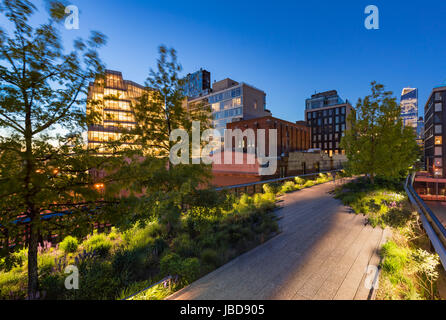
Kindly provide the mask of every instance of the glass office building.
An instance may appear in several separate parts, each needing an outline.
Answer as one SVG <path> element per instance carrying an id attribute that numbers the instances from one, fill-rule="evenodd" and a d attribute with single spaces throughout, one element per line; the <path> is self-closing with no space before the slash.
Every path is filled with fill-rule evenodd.
<path id="1" fill-rule="evenodd" d="M 403 121 L 404 126 L 413 127 L 416 132 L 418 124 L 418 90 L 415 88 L 404 88 L 402 91 L 400 104 L 401 110 L 401 117 Z"/>
<path id="2" fill-rule="evenodd" d="M 194 99 L 188 100 L 188 107 L 190 111 L 199 108 L 207 107 L 212 111 L 213 127 L 218 130 L 223 137 L 224 131 L 228 123 L 271 115 L 271 114 L 266 108 L 266 95 L 263 91 L 253 87 L 244 83 L 239 83 L 230 79 L 225 79 L 214 83 L 211 91 L 208 95 Z"/>
<path id="3" fill-rule="evenodd" d="M 184 83 L 182 87 L 184 95 L 188 97 L 193 98 L 208 94 L 210 91 L 210 72 L 205 70 L 201 69 L 199 71 L 189 74 L 183 79 Z"/>
<path id="4" fill-rule="evenodd" d="M 88 146 L 91 148 L 99 148 L 99 153 L 107 153 L 107 144 L 119 139 L 124 129 L 132 129 L 136 124 L 134 117 L 134 113 L 131 106 L 143 93 L 145 88 L 137 83 L 123 79 L 121 72 L 109 70 L 105 71 L 105 78 L 97 79 L 94 83 L 90 83 L 88 93 L 87 113 L 94 109 L 101 117 L 101 120 L 96 123 L 89 126 L 88 131 Z"/>
<path id="5" fill-rule="evenodd" d="M 424 122 L 423 117 L 419 117 L 417 124 L 417 141 L 418 145 L 422 146 L 424 143 Z"/>
<path id="6" fill-rule="evenodd" d="M 339 105 L 345 103 L 340 97 L 335 89 L 331 91 L 324 92 L 320 93 L 317 93 L 311 96 L 311 98 L 306 99 L 306 110 L 316 109 L 335 105 Z"/>

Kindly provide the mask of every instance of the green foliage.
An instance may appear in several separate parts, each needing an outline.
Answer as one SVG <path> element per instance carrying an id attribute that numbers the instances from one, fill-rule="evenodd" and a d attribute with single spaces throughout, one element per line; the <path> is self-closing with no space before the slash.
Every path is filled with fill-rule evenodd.
<path id="1" fill-rule="evenodd" d="M 206 264 L 215 267 L 219 265 L 220 260 L 218 256 L 218 254 L 215 250 L 208 248 L 206 249 L 204 249 L 201 254 L 201 260 Z"/>
<path id="2" fill-rule="evenodd" d="M 385 92 L 383 85 L 372 82 L 371 87 L 372 93 L 363 99 L 359 99 L 355 111 L 351 113 L 348 119 L 351 123 L 351 129 L 347 130 L 341 142 L 341 148 L 345 149 L 348 160 L 348 172 L 355 174 L 361 174 L 368 173 L 373 183 L 376 175 L 391 178 L 399 178 L 406 175 L 409 169 L 415 162 L 418 156 L 419 150 L 415 138 L 415 134 L 411 127 L 404 127 L 400 115 L 400 108 L 391 92 Z"/>
<path id="3" fill-rule="evenodd" d="M 179 235 L 173 240 L 173 246 L 178 254 L 183 257 L 191 257 L 196 255 L 197 253 L 197 248 L 194 243 L 190 238 L 189 234 L 185 233 L 183 233 Z"/>
<path id="4" fill-rule="evenodd" d="M 171 283 L 169 287 L 157 286 L 138 295 L 138 299 L 161 299 L 178 289 L 240 254 L 267 240 L 274 232 L 278 232 L 277 222 L 271 211 L 275 206 L 276 196 L 270 192 L 251 196 L 245 195 L 239 198 L 233 197 L 221 197 L 217 207 L 191 207 L 183 217 L 174 232 L 167 233 L 162 225 L 155 221 L 149 222 L 141 221 L 124 231 L 114 228 L 108 235 L 103 233 L 90 235 L 80 244 L 75 252 L 66 253 L 65 244 L 56 249 L 50 248 L 39 253 L 39 276 L 41 287 L 47 299 L 113 299 L 124 295 L 128 296 L 169 274 L 179 276 L 179 281 Z M 26 281 L 26 251 L 21 251 L 13 254 L 19 265 L 8 272 L 0 272 L 0 284 L 4 285 L 0 292 L 0 298 L 24 298 Z M 69 264 L 74 264 L 78 266 L 80 274 L 80 290 L 67 291 L 64 286 L 64 267 Z M 226 208 L 229 202 L 231 206 Z"/>
<path id="5" fill-rule="evenodd" d="M 165 276 L 170 275 L 174 276 L 176 275 L 180 275 L 182 271 L 182 258 L 177 253 L 169 252 L 168 252 L 161 258 L 160 263 L 160 270 L 161 274 Z"/>
<path id="6" fill-rule="evenodd" d="M 43 275 L 50 274 L 53 270 L 56 264 L 55 259 L 55 252 L 51 250 L 52 251 L 44 252 L 38 255 L 38 261 L 39 275 Z"/>
<path id="7" fill-rule="evenodd" d="M 280 190 L 280 184 L 276 183 L 267 183 L 269 184 L 264 184 L 263 187 L 262 186 L 264 192 L 267 193 L 277 194 Z"/>
<path id="8" fill-rule="evenodd" d="M 15 267 L 8 272 L 0 272 L 0 300 L 13 299 L 25 299 L 26 295 L 27 274 L 25 269 L 19 267 Z"/>
<path id="9" fill-rule="evenodd" d="M 280 190 L 280 192 L 285 193 L 289 193 L 295 191 L 295 186 L 294 182 L 290 181 L 286 181 L 282 186 Z"/>
<path id="10" fill-rule="evenodd" d="M 407 196 L 400 191 L 401 187 L 397 188 L 393 182 L 385 181 L 377 179 L 376 183 L 372 185 L 365 182 L 365 179 L 360 179 L 356 182 L 348 183 L 336 191 L 336 198 L 341 199 L 345 205 L 349 205 L 356 213 L 366 214 L 369 222 L 373 227 L 379 226 L 384 227 L 389 226 L 395 228 L 404 228 L 412 217 L 412 213 L 411 208 L 407 201 Z"/>
<path id="11" fill-rule="evenodd" d="M 384 258 L 382 265 L 383 270 L 391 275 L 392 275 L 392 280 L 396 283 L 400 280 L 398 275 L 399 275 L 404 266 L 407 262 L 409 257 L 409 252 L 407 249 L 399 247 L 395 242 L 390 241 L 383 245 L 382 249 L 382 254 Z"/>
<path id="12" fill-rule="evenodd" d="M 316 183 L 316 182 L 311 180 L 307 180 L 309 181 L 306 181 L 304 185 L 302 186 L 306 188 L 311 187 L 317 184 Z"/>
<path id="13" fill-rule="evenodd" d="M 189 283 L 193 281 L 199 276 L 200 272 L 200 263 L 198 259 L 198 258 L 193 257 L 195 258 L 188 258 L 183 261 L 182 266 L 182 271 L 180 275 L 187 283 Z"/>
<path id="14" fill-rule="evenodd" d="M 66 253 L 73 253 L 77 251 L 78 247 L 78 241 L 76 238 L 69 236 L 68 236 L 64 238 L 64 239 L 59 245 L 60 248 Z"/>
<path id="15" fill-rule="evenodd" d="M 263 212 L 269 211 L 275 208 L 275 204 L 276 198 L 275 194 L 271 193 L 265 193 L 263 194 L 255 194 L 253 199 L 255 208 Z"/>
<path id="16" fill-rule="evenodd" d="M 132 228 L 124 232 L 124 236 L 123 237 L 128 249 L 133 250 L 145 247 L 154 243 L 154 238 L 162 234 L 161 226 L 156 222 L 152 222 L 145 225 L 138 223 Z"/>
<path id="17" fill-rule="evenodd" d="M 254 210 L 254 203 L 253 198 L 246 194 L 243 194 L 238 201 L 233 204 L 233 206 L 234 210 L 242 214 L 247 213 L 248 213 Z"/>
<path id="18" fill-rule="evenodd" d="M 179 276 L 186 284 L 196 279 L 200 272 L 200 264 L 198 258 L 190 258 L 182 259 L 178 254 L 174 253 L 168 253 L 160 260 L 160 269 L 162 274 L 165 275 Z"/>
<path id="19" fill-rule="evenodd" d="M 101 256 L 105 256 L 109 254 L 110 250 L 112 247 L 112 243 L 110 239 L 104 234 L 95 234 L 91 236 L 83 243 L 83 247 L 87 249 L 89 251 L 94 252 Z"/>

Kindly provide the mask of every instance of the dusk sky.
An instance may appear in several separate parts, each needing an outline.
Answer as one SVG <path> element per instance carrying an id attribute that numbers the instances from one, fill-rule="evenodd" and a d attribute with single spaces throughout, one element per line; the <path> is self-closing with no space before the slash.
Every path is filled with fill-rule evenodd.
<path id="1" fill-rule="evenodd" d="M 211 72 L 211 82 L 228 77 L 240 82 L 246 82 L 267 92 L 267 107 L 277 117 L 291 121 L 304 119 L 304 100 L 315 92 L 336 89 L 343 99 L 348 99 L 355 104 L 358 98 L 368 94 L 372 79 L 382 83 L 399 98 L 403 87 L 410 86 L 419 88 L 419 113 L 423 116 L 425 103 L 432 87 L 446 83 L 446 1 L 440 1 L 301 1 L 179 1 L 161 0 L 157 1 L 137 0 L 120 1 L 114 0 L 71 0 L 80 9 L 80 29 L 63 31 L 67 39 L 86 35 L 91 30 L 102 31 L 108 38 L 108 44 L 100 53 L 108 69 L 121 71 L 125 79 L 144 83 L 151 67 L 155 67 L 158 45 L 163 44 L 176 49 L 185 74 L 203 68 Z M 365 7 L 370 4 L 377 5 L 380 15 L 379 30 L 368 30 L 364 27 Z"/>

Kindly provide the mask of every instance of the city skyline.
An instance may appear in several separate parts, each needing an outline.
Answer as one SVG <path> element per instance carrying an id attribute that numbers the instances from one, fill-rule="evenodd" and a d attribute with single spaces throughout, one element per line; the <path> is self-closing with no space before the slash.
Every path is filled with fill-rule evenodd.
<path id="1" fill-rule="evenodd" d="M 108 45 L 99 52 L 108 70 L 119 70 L 129 79 L 143 85 L 151 67 L 155 68 L 157 47 L 162 44 L 175 48 L 183 68 L 183 76 L 203 68 L 211 72 L 215 81 L 227 78 L 240 79 L 265 91 L 267 95 L 267 107 L 275 116 L 295 121 L 304 119 L 305 99 L 311 94 L 337 88 L 354 106 L 359 97 L 363 97 L 369 92 L 370 82 L 375 80 L 385 85 L 399 101 L 399 94 L 404 87 L 412 86 L 419 89 L 419 104 L 424 105 L 432 88 L 443 83 L 446 64 L 442 62 L 441 55 L 446 49 L 439 39 L 442 13 L 446 13 L 446 4 L 434 1 L 436 10 L 429 10 L 429 6 L 413 5 L 407 6 L 401 1 L 391 2 L 377 1 L 373 2 L 380 9 L 380 30 L 367 30 L 364 25 L 366 1 L 307 4 L 296 4 L 284 2 L 280 5 L 258 1 L 256 5 L 228 3 L 228 7 L 234 8 L 229 15 L 216 4 L 196 2 L 187 4 L 175 1 L 160 2 L 148 1 L 135 1 L 125 6 L 119 1 L 107 1 L 107 7 L 102 3 L 83 0 L 73 0 L 72 3 L 80 8 L 80 29 L 62 31 L 67 48 L 74 38 L 87 35 L 90 30 L 102 31 L 108 38 Z M 409 42 L 418 44 L 414 49 L 406 50 Z M 111 21 L 121 21 L 119 28 Z"/>

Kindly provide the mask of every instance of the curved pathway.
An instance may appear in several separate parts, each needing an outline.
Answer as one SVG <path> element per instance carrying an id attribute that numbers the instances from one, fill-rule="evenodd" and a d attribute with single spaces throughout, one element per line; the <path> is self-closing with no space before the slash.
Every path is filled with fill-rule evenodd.
<path id="1" fill-rule="evenodd" d="M 281 233 L 267 242 L 240 256 L 172 295 L 167 299 L 208 299 L 212 300 L 269 299 L 372 299 L 372 291 L 366 288 L 365 281 L 368 277 L 366 271 L 369 265 L 375 266 L 379 264 L 378 249 L 387 236 L 387 231 L 366 225 L 365 217 L 353 213 L 338 200 L 334 199 L 330 193 L 334 186 L 332 182 L 284 195 L 280 204 L 282 208 L 277 211 Z M 368 271 L 374 271 L 373 267 Z"/>

